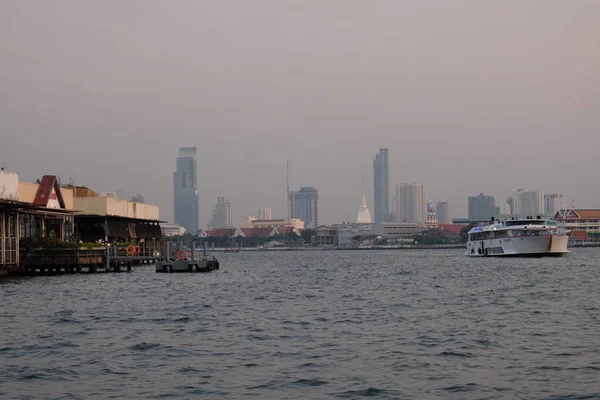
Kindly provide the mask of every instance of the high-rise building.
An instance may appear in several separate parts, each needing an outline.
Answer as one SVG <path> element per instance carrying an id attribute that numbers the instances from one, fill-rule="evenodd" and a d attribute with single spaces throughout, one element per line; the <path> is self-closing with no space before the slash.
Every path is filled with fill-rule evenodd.
<path id="1" fill-rule="evenodd" d="M 554 216 L 559 210 L 563 209 L 563 198 L 562 194 L 545 194 L 544 197 L 544 214 Z"/>
<path id="2" fill-rule="evenodd" d="M 406 223 L 425 223 L 426 217 L 426 208 L 423 184 L 413 183 L 411 184 L 403 184 L 396 186 L 396 207 L 397 222 Z"/>
<path id="3" fill-rule="evenodd" d="M 267 220 L 272 219 L 272 211 L 270 207 L 260 207 L 258 211 L 258 219 L 261 220 Z"/>
<path id="4" fill-rule="evenodd" d="M 289 196 L 289 212 L 292 218 L 301 219 L 305 224 L 305 229 L 316 229 L 318 226 L 318 192 L 316 188 L 312 187 L 301 187 L 299 191 L 290 191 Z"/>
<path id="5" fill-rule="evenodd" d="M 357 223 L 372 223 L 372 219 L 370 211 L 367 205 L 365 189 L 364 188 L 364 178 L 363 176 L 362 192 L 362 196 L 361 203 L 357 216 Z"/>
<path id="6" fill-rule="evenodd" d="M 536 216 L 542 214 L 544 211 L 544 196 L 542 191 L 538 190 L 532 190 L 518 189 L 515 194 L 514 199 L 514 204 L 515 208 L 512 214 L 522 216 Z"/>
<path id="7" fill-rule="evenodd" d="M 515 209 L 514 198 L 512 197 L 508 197 L 506 200 L 506 204 L 508 207 L 508 213 L 505 214 L 516 214 L 514 213 Z"/>
<path id="8" fill-rule="evenodd" d="M 231 207 L 231 203 L 223 197 L 217 197 L 217 202 L 213 210 L 210 225 L 212 229 L 233 228 L 232 220 Z"/>
<path id="9" fill-rule="evenodd" d="M 448 203 L 446 202 L 437 202 L 436 206 L 436 210 L 437 218 L 439 224 L 451 224 L 451 219 L 450 217 Z"/>
<path id="10" fill-rule="evenodd" d="M 388 148 L 380 148 L 373 162 L 374 174 L 374 222 L 388 222 L 390 212 L 389 207 L 389 185 L 388 152 Z"/>
<path id="11" fill-rule="evenodd" d="M 468 218 L 471 220 L 485 220 L 497 215 L 497 212 L 495 202 L 495 197 L 481 193 L 477 196 L 472 196 L 468 198 Z"/>
<path id="12" fill-rule="evenodd" d="M 179 155 L 177 158 L 176 170 L 174 174 L 174 219 L 175 223 L 185 228 L 187 232 L 194 234 L 198 231 L 198 223 L 199 219 L 198 208 L 197 173 L 196 147 L 179 148 Z"/>

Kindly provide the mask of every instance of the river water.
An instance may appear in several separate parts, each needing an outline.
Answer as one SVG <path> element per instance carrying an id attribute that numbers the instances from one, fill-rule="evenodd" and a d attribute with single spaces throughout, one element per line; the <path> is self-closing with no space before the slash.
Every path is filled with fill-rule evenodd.
<path id="1" fill-rule="evenodd" d="M 600 398 L 600 249 L 573 249 L 571 254 L 559 259 L 523 259 L 465 258 L 462 250 L 436 250 L 273 252 L 221 254 L 221 270 L 208 274 L 156 274 L 152 267 L 139 267 L 130 273 L 68 275 L 3 279 L 0 283 L 0 399 L 90 399 L 221 398 L 298 399 L 302 398 L 451 399 L 515 399 Z"/>

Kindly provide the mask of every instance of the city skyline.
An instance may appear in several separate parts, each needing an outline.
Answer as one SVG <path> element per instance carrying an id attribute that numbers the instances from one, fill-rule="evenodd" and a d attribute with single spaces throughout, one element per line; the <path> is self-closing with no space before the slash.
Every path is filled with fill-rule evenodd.
<path id="1" fill-rule="evenodd" d="M 160 3 L 146 3 L 142 16 L 138 5 L 108 0 L 104 2 L 40 3 L 31 8 L 26 2 L 10 1 L 0 3 L 0 47 L 4 56 L 0 98 L 3 141 L 0 164 L 31 181 L 48 172 L 103 191 L 121 190 L 144 195 L 146 203 L 160 205 L 163 220 L 173 220 L 173 192 L 163 184 L 171 181 L 177 146 L 197 146 L 200 224 L 207 221 L 217 195 L 224 195 L 235 205 L 234 216 L 255 214 L 258 207 L 270 203 L 274 216 L 286 216 L 285 161 L 290 159 L 292 187 L 311 186 L 319 188 L 320 221 L 325 224 L 356 219 L 356 177 L 364 173 L 368 205 L 374 207 L 372 162 L 378 147 L 390 148 L 389 183 L 420 181 L 427 189 L 427 199 L 447 201 L 453 217 L 467 217 L 466 196 L 485 191 L 502 203 L 518 187 L 538 188 L 549 193 L 561 193 L 568 207 L 593 208 L 600 204 L 600 187 L 580 182 L 594 182 L 595 170 L 589 166 L 600 140 L 597 133 L 600 85 L 598 47 L 600 8 L 599 2 L 564 2 L 504 1 L 501 5 L 461 1 L 459 5 L 390 2 L 378 7 L 358 2 L 296 3 L 258 1 L 236 4 L 234 16 L 229 6 L 219 2 L 170 4 L 167 13 Z M 578 157 L 571 157 L 564 147 L 578 143 Z M 278 16 L 276 22 L 264 12 L 267 8 Z"/>

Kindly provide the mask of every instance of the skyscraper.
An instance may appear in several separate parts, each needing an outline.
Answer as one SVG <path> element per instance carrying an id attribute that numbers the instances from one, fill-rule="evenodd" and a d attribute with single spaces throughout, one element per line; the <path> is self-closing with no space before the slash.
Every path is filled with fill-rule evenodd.
<path id="1" fill-rule="evenodd" d="M 198 230 L 198 224 L 199 216 L 198 211 L 197 170 L 196 147 L 179 148 L 179 156 L 177 157 L 176 170 L 174 174 L 174 222 L 183 227 L 190 233 L 195 234 Z"/>
<path id="2" fill-rule="evenodd" d="M 514 199 L 514 203 L 515 209 L 512 213 L 515 215 L 526 216 L 536 216 L 542 214 L 544 211 L 544 196 L 542 191 L 538 190 L 532 190 L 518 189 L 515 194 Z"/>
<path id="3" fill-rule="evenodd" d="M 477 196 L 470 196 L 468 199 L 468 218 L 472 220 L 486 220 L 497 214 L 495 203 L 495 197 L 481 193 Z"/>
<path id="4" fill-rule="evenodd" d="M 261 220 L 265 220 L 272 219 L 272 211 L 270 207 L 260 207 L 258 211 L 258 219 Z"/>
<path id="5" fill-rule="evenodd" d="M 305 229 L 316 229 L 318 226 L 318 192 L 316 188 L 312 187 L 301 187 L 299 191 L 291 191 L 289 195 L 289 209 L 291 217 L 301 219 L 305 224 Z"/>
<path id="6" fill-rule="evenodd" d="M 426 218 L 426 206 L 423 185 L 418 183 L 413 183 L 411 184 L 403 184 L 396 186 L 396 204 L 397 222 L 416 223 L 424 223 Z"/>
<path id="7" fill-rule="evenodd" d="M 563 208 L 563 198 L 562 194 L 545 194 L 544 197 L 544 214 L 554 216 L 559 210 Z"/>
<path id="8" fill-rule="evenodd" d="M 439 224 L 451 224 L 451 219 L 450 217 L 448 203 L 446 202 L 437 202 L 436 206 L 436 210 L 437 218 Z"/>
<path id="9" fill-rule="evenodd" d="M 389 180 L 388 157 L 388 148 L 380 148 L 373 162 L 374 174 L 374 222 L 387 222 L 389 218 Z"/>
<path id="10" fill-rule="evenodd" d="M 217 197 L 217 202 L 213 210 L 210 225 L 212 229 L 233 228 L 231 209 L 231 203 L 223 197 Z"/>

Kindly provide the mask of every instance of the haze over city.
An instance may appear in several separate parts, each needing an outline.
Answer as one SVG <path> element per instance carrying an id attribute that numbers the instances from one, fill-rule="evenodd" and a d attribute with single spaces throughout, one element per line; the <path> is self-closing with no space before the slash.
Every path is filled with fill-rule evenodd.
<path id="1" fill-rule="evenodd" d="M 290 162 L 290 189 L 313 186 L 319 189 L 320 222 L 354 221 L 361 199 L 361 178 L 364 174 L 369 206 L 373 205 L 373 159 L 379 148 L 389 148 L 390 189 L 402 182 L 423 182 L 427 200 L 449 202 L 452 216 L 466 216 L 467 196 L 486 191 L 501 201 L 518 188 L 539 189 L 574 199 L 578 207 L 598 207 L 600 196 L 595 165 L 600 137 L 600 2 L 592 1 L 455 1 L 451 2 L 349 1 L 256 1 L 250 2 L 141 1 L 57 2 L 5 1 L 0 4 L 0 122 L 2 139 L 0 163 L 30 182 L 45 174 L 57 173 L 65 182 L 75 173 L 75 182 L 101 190 L 143 194 L 146 202 L 160 205 L 162 219 L 173 220 L 173 174 L 178 147 L 197 146 L 201 226 L 207 224 L 217 195 L 231 200 L 234 217 L 256 214 L 258 207 L 271 205 L 274 216 L 285 216 L 286 161 Z"/>

